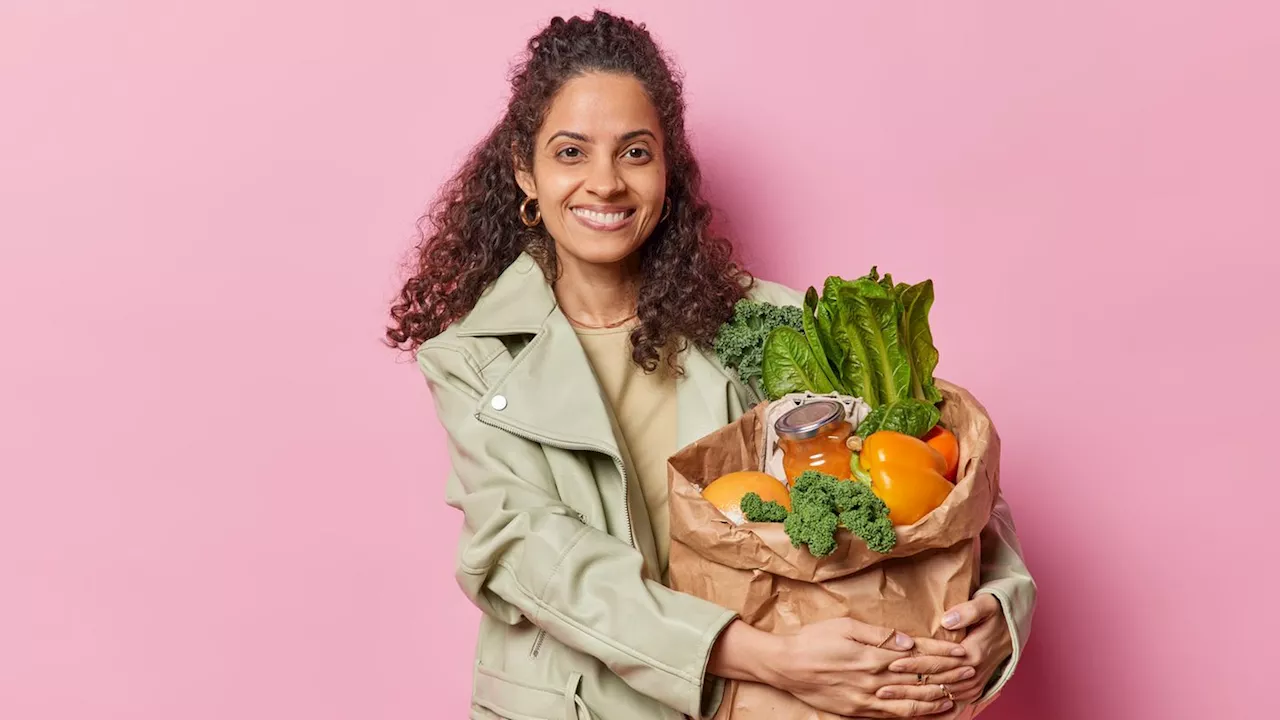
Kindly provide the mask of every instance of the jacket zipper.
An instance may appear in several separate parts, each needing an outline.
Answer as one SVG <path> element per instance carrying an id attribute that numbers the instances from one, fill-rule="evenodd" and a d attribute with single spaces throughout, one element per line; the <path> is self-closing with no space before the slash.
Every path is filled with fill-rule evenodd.
<path id="1" fill-rule="evenodd" d="M 632 547 L 636 547 L 634 538 L 627 486 L 628 479 L 625 466 L 620 457 L 604 448 L 582 444 L 554 442 L 542 437 L 527 432 L 485 419 L 480 413 L 476 413 L 474 418 L 485 424 L 511 433 L 526 439 L 570 450 L 586 450 L 599 452 L 608 456 L 612 459 L 621 476 L 624 513 L 629 543 Z M 536 658 L 547 634 L 545 630 L 539 628 L 536 634 L 529 654 L 531 658 Z M 579 513 L 579 520 L 583 519 Z"/>

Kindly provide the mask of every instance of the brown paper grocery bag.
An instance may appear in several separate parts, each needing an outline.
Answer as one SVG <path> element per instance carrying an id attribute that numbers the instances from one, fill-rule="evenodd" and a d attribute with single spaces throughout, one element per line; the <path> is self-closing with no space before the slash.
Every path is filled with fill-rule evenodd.
<path id="1" fill-rule="evenodd" d="M 825 558 L 814 558 L 805 547 L 793 548 L 780 523 L 748 523 L 736 526 L 700 496 L 703 487 L 726 472 L 763 469 L 767 403 L 762 403 L 738 420 L 680 450 L 668 460 L 671 537 L 670 586 L 737 611 L 744 621 L 769 632 L 790 633 L 809 623 L 844 616 L 914 635 L 957 641 L 963 634 L 940 627 L 945 610 L 970 598 L 978 583 L 979 559 L 978 537 L 988 520 L 998 492 L 999 439 L 985 410 L 968 391 L 938 379 L 943 396 L 942 423 L 957 435 L 961 451 L 956 486 L 943 505 L 912 526 L 897 528 L 898 542 L 891 554 L 879 555 L 846 530 L 839 530 L 837 550 Z M 832 720 L 838 716 L 811 708 L 785 692 L 757 683 L 729 682 L 715 720 Z M 976 713 L 965 707 L 952 717 L 969 718 Z"/>

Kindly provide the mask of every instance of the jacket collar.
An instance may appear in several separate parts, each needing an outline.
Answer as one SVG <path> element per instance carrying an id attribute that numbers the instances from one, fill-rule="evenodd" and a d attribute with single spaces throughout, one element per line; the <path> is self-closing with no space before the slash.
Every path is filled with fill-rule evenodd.
<path id="1" fill-rule="evenodd" d="M 459 336 L 491 336 L 530 335 L 534 336 L 483 400 L 479 412 L 559 445 L 594 448 L 616 456 L 620 455 L 606 401 L 572 326 L 561 312 L 550 285 L 537 262 L 527 253 L 521 253 L 480 298 L 473 310 L 458 325 Z M 677 379 L 678 447 L 684 446 L 736 419 L 753 402 L 748 390 L 710 354 L 691 346 L 679 358 L 685 373 Z M 492 398 L 501 394 L 507 406 L 499 412 L 492 407 Z"/>
<path id="2" fill-rule="evenodd" d="M 537 334 L 557 305 L 554 294 L 539 265 L 528 253 L 522 252 L 517 258 L 482 295 L 472 311 L 458 325 L 459 336 L 500 336 L 516 334 Z"/>

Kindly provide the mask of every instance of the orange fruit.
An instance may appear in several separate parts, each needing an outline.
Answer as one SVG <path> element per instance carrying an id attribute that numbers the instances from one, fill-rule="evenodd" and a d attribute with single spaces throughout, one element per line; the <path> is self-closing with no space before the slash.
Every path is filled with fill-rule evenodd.
<path id="1" fill-rule="evenodd" d="M 749 492 L 755 492 L 765 501 L 777 502 L 789 511 L 791 504 L 788 488 L 783 482 L 764 472 L 752 471 L 739 471 L 726 474 L 709 483 L 701 492 L 704 498 L 737 524 L 743 522 L 740 505 L 743 496 Z"/>

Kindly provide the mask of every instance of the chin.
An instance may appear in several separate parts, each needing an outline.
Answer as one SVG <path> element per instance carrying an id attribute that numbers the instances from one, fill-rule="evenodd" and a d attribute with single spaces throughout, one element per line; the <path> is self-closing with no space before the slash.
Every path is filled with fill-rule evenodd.
<path id="1" fill-rule="evenodd" d="M 597 265 L 610 265 L 619 263 L 627 259 L 643 246 L 643 241 L 637 242 L 632 239 L 620 240 L 613 240 L 603 239 L 599 242 L 575 243 L 571 245 L 562 245 L 560 249 L 562 253 L 568 254 L 582 262 Z"/>

